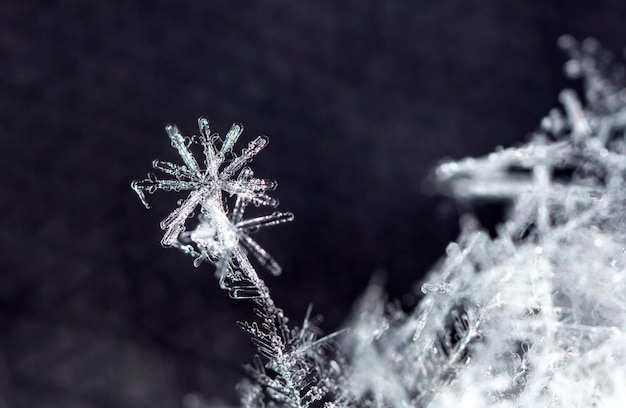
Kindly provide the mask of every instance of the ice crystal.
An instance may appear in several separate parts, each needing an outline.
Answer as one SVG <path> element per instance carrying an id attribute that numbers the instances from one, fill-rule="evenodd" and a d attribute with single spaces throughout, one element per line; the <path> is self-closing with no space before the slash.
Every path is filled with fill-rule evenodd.
<path id="1" fill-rule="evenodd" d="M 280 268 L 273 258 L 250 237 L 249 233 L 262 227 L 279 224 L 294 219 L 291 213 L 275 212 L 269 215 L 247 219 L 243 218 L 247 204 L 276 207 L 279 202 L 266 193 L 276 187 L 276 181 L 254 178 L 252 170 L 246 166 L 268 143 L 268 137 L 260 136 L 249 143 L 238 157 L 231 151 L 243 130 L 243 125 L 234 123 L 222 142 L 218 151 L 216 144 L 220 141 L 219 135 L 211 135 L 208 119 L 201 117 L 198 121 L 200 137 L 184 137 L 175 125 L 170 124 L 165 128 L 172 145 L 178 152 L 184 164 L 180 165 L 165 161 L 155 160 L 152 167 L 174 177 L 169 179 L 159 179 L 153 174 L 143 181 L 135 181 L 130 185 L 148 209 L 145 191 L 151 194 L 158 190 L 173 191 L 190 191 L 188 197 L 167 217 L 160 224 L 165 233 L 161 241 L 164 246 L 174 246 L 195 257 L 194 265 L 198 266 L 205 259 L 218 265 L 217 272 L 223 284 L 225 279 L 233 277 L 233 264 L 248 264 L 246 252 L 250 252 L 259 262 L 274 274 L 280 274 Z M 192 217 L 198 205 L 200 209 L 198 226 L 192 232 L 184 232 L 187 219 Z M 200 144 L 203 151 L 205 168 L 201 168 L 190 149 L 195 144 Z M 236 198 L 232 209 L 228 208 L 223 193 Z M 234 297 L 246 296 L 244 292 L 234 289 Z"/>
<path id="2" fill-rule="evenodd" d="M 267 402 L 293 408 L 304 408 L 321 399 L 333 388 L 338 371 L 330 369 L 333 362 L 325 357 L 338 332 L 322 338 L 309 309 L 301 327 L 290 328 L 284 312 L 274 304 L 267 287 L 246 255 L 251 253 L 259 264 L 274 274 L 280 274 L 280 268 L 274 259 L 248 235 L 260 228 L 293 220 L 292 213 L 275 212 L 267 215 L 244 220 L 244 211 L 248 205 L 277 207 L 278 201 L 266 193 L 276 187 L 276 181 L 254 178 L 252 170 L 246 166 L 259 151 L 267 145 L 268 139 L 261 135 L 249 143 L 239 157 L 231 152 L 244 127 L 235 123 L 222 141 L 219 136 L 210 134 L 208 120 L 200 117 L 199 121 L 200 137 L 184 137 L 174 125 L 167 125 L 166 130 L 184 165 L 158 160 L 153 162 L 154 168 L 174 177 L 163 181 L 152 174 L 145 180 L 132 182 L 131 186 L 145 206 L 149 208 L 145 195 L 159 190 L 190 191 L 188 197 L 160 224 L 165 233 L 161 243 L 165 246 L 173 246 L 194 257 L 196 267 L 205 259 L 215 264 L 221 287 L 227 290 L 233 299 L 252 299 L 258 307 L 253 310 L 261 322 L 239 322 L 239 326 L 250 334 L 260 354 L 248 368 L 251 377 L 255 382 L 241 383 L 242 402 L 245 407 L 262 407 Z M 204 157 L 204 168 L 200 167 L 192 152 L 193 144 L 201 145 Z M 192 217 L 199 206 L 198 225 L 190 232 L 185 232 L 187 220 Z M 235 199 L 232 208 L 228 207 L 229 199 Z"/>
<path id="3" fill-rule="evenodd" d="M 414 312 L 406 314 L 382 302 L 378 285 L 365 295 L 352 332 L 344 344 L 352 366 L 346 386 L 348 397 L 361 406 L 428 407 L 618 407 L 626 401 L 626 216 L 624 205 L 626 201 L 626 104 L 622 66 L 615 65 L 610 54 L 600 48 L 594 39 L 579 44 L 567 35 L 558 41 L 569 57 L 564 70 L 569 77 L 584 79 L 584 103 L 568 88 L 559 95 L 564 110 L 552 110 L 526 145 L 496 151 L 485 157 L 441 164 L 434 173 L 444 192 L 461 201 L 503 200 L 511 203 L 508 215 L 493 239 L 470 217 L 463 218 L 460 240 L 449 245 L 446 256 L 421 287 L 424 297 Z"/>

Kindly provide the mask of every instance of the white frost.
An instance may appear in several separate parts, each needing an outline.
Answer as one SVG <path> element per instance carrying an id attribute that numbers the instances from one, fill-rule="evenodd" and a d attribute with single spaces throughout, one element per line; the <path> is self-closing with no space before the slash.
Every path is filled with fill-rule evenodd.
<path id="1" fill-rule="evenodd" d="M 499 150 L 485 157 L 441 164 L 434 173 L 444 192 L 461 201 L 503 200 L 511 203 L 508 215 L 493 238 L 473 222 L 466 222 L 457 244 L 451 244 L 446 258 L 432 271 L 422 287 L 425 296 L 414 313 L 405 314 L 381 303 L 380 294 L 373 290 L 365 296 L 351 336 L 343 343 L 352 363 L 348 384 L 354 404 L 362 406 L 421 407 L 622 407 L 626 402 L 626 235 L 625 222 L 626 184 L 626 104 L 622 66 L 613 65 L 611 56 L 592 39 L 579 45 L 569 36 L 558 40 L 571 59 L 566 63 L 566 74 L 584 79 L 584 104 L 571 89 L 562 91 L 560 98 L 564 111 L 552 110 L 527 145 Z M 397 379 L 393 387 L 385 385 L 380 376 Z"/>

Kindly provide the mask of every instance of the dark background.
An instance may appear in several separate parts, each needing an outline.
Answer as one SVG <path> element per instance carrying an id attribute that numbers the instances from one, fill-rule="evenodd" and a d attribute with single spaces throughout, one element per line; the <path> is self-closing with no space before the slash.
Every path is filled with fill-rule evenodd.
<path id="1" fill-rule="evenodd" d="M 456 205 L 441 197 L 424 195 L 421 184 L 439 158 L 486 154 L 499 144 L 508 145 L 523 141 L 557 100 L 558 90 L 571 84 L 561 77 L 564 56 L 555 48 L 558 35 L 593 36 L 614 52 L 626 45 L 626 5 L 622 0 L 578 2 L 558 1 L 312 1 L 46 1 L 0 0 L 0 8 L 0 304 L 0 407 L 198 407 L 201 401 L 237 403 L 234 387 L 255 350 L 234 321 L 249 318 L 250 304 L 233 302 L 219 288 L 209 265 L 196 269 L 182 253 L 161 249 L 158 222 L 175 207 L 178 196 L 163 193 L 149 197 L 154 208 L 147 212 L 129 187 L 130 180 L 145 177 L 154 158 L 179 161 L 163 129 L 167 122 L 177 123 L 185 135 L 197 134 L 196 117 L 207 114 L 214 130 L 224 134 L 235 120 L 247 126 L 237 150 L 258 134 L 270 135 L 271 143 L 253 162 L 256 175 L 278 179 L 281 208 L 297 214 L 294 223 L 263 231 L 255 237 L 283 265 L 284 275 L 274 278 L 263 272 L 276 300 L 297 324 L 310 301 L 326 319 L 322 326 L 326 332 L 339 328 L 372 275 L 384 271 L 391 298 L 404 296 L 443 253 L 446 243 L 457 236 Z"/>

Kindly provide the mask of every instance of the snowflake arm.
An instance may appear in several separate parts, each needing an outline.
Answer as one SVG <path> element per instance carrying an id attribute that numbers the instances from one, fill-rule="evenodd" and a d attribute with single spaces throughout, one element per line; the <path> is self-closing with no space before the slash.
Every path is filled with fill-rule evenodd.
<path id="1" fill-rule="evenodd" d="M 207 198 L 214 190 L 213 186 L 205 186 L 198 190 L 193 190 L 182 204 L 160 223 L 161 228 L 166 231 L 161 243 L 165 246 L 171 246 L 174 242 L 178 240 L 178 235 L 185 230 L 185 222 L 192 214 L 197 205 Z"/>
<path id="2" fill-rule="evenodd" d="M 218 158 L 220 159 L 219 165 L 223 162 L 226 154 L 232 150 L 235 144 L 239 138 L 243 131 L 243 127 L 241 124 L 235 123 L 226 135 L 222 146 L 218 154 Z"/>
<path id="3" fill-rule="evenodd" d="M 249 143 L 248 147 L 242 150 L 242 155 L 236 158 L 220 173 L 219 177 L 222 181 L 230 179 L 233 175 L 233 174 L 239 170 L 249 162 L 251 161 L 253 157 L 257 154 L 268 144 L 269 140 L 266 136 L 259 136 Z"/>
<path id="4" fill-rule="evenodd" d="M 167 133 L 171 140 L 172 146 L 176 148 L 180 156 L 190 172 L 195 173 L 200 173 L 200 169 L 198 164 L 190 150 L 188 144 L 189 144 L 182 135 L 176 125 L 172 124 L 168 124 L 165 129 Z"/>

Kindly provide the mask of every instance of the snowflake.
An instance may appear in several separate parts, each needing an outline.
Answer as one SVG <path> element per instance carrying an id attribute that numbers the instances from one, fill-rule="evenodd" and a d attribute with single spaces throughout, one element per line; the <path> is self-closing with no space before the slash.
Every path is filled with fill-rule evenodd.
<path id="1" fill-rule="evenodd" d="M 266 194 L 278 185 L 272 180 L 254 178 L 252 170 L 246 166 L 268 143 L 267 136 L 260 136 L 249 143 L 240 156 L 236 156 L 232 150 L 243 130 L 242 124 L 233 124 L 223 141 L 216 134 L 211 136 L 208 119 L 201 117 L 198 121 L 200 136 L 184 137 L 175 125 L 166 125 L 166 131 L 184 164 L 180 165 L 165 161 L 154 160 L 153 168 L 174 177 L 169 179 L 159 179 L 153 174 L 149 174 L 147 179 L 132 182 L 131 186 L 145 206 L 149 208 L 144 192 L 152 194 L 158 190 L 171 191 L 190 191 L 188 197 L 167 217 L 160 224 L 165 233 L 161 241 L 162 245 L 175 247 L 195 257 L 194 265 L 198 266 L 205 259 L 217 265 L 217 273 L 221 280 L 244 265 L 250 266 L 246 254 L 250 253 L 273 274 L 280 274 L 280 268 L 273 258 L 248 235 L 263 227 L 279 224 L 293 219 L 293 213 L 275 212 L 269 215 L 244 220 L 244 212 L 247 205 L 276 207 L 279 201 Z M 193 217 L 197 207 L 201 207 L 197 226 L 193 231 L 185 232 L 185 222 Z M 203 151 L 205 168 L 201 168 L 191 149 L 194 144 L 199 144 Z M 234 205 L 229 209 L 227 197 L 235 197 Z"/>

